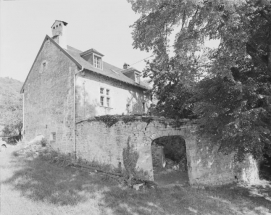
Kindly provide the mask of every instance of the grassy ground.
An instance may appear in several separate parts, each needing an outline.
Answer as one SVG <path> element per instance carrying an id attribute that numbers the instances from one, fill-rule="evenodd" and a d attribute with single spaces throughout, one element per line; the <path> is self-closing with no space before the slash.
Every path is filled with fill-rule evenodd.
<path id="1" fill-rule="evenodd" d="M 99 207 L 105 208 L 103 214 L 129 215 L 136 214 L 144 215 L 155 214 L 219 214 L 223 215 L 238 214 L 271 214 L 271 187 L 255 187 L 247 188 L 234 185 L 230 185 L 214 188 L 196 189 L 191 187 L 187 184 L 182 186 L 178 186 L 137 191 L 129 188 L 122 187 L 114 180 L 96 173 L 89 173 L 70 167 L 63 167 L 49 162 L 40 156 L 33 159 L 29 159 L 24 156 L 15 153 L 13 156 L 13 164 L 21 167 L 10 177 L 3 183 L 12 185 L 15 189 L 21 191 L 22 195 L 36 202 L 45 202 L 54 205 L 71 205 L 75 207 L 91 199 L 97 199 Z"/>

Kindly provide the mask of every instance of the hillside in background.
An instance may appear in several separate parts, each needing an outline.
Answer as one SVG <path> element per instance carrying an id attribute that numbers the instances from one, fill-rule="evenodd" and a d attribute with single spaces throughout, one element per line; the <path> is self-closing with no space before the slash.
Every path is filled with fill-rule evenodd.
<path id="1" fill-rule="evenodd" d="M 5 77 L 5 78 L 0 77 L 0 132 L 4 126 L 8 123 L 9 123 L 19 117 L 20 119 L 22 116 L 22 95 L 20 94 L 20 90 L 23 84 L 23 83 L 17 80 L 10 78 Z"/>

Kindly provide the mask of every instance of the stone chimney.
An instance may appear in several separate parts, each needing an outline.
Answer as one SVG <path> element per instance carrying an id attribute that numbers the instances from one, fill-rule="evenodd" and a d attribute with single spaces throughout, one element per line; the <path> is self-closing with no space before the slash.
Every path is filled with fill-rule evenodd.
<path id="1" fill-rule="evenodd" d="M 129 64 L 125 63 L 124 62 L 123 69 L 127 69 L 131 66 Z"/>
<path id="2" fill-rule="evenodd" d="M 68 23 L 63 21 L 58 20 L 57 19 L 51 27 L 52 31 L 52 37 L 54 41 L 60 45 L 63 49 L 67 49 L 67 34 L 66 30 L 67 26 Z"/>

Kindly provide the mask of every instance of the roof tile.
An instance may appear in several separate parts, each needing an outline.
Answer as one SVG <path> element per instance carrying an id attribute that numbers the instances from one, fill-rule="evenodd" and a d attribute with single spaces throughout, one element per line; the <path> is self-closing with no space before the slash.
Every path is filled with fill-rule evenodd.
<path id="1" fill-rule="evenodd" d="M 68 46 L 66 51 L 67 51 L 70 56 L 72 57 L 81 65 L 86 69 L 90 71 L 92 71 L 101 75 L 109 77 L 138 87 L 145 89 L 149 89 L 148 84 L 144 83 L 146 82 L 142 82 L 139 84 L 137 83 L 133 80 L 124 75 L 123 72 L 124 70 L 112 65 L 108 63 L 103 61 L 103 70 L 99 69 L 95 67 L 79 55 L 83 52 L 70 46 Z"/>

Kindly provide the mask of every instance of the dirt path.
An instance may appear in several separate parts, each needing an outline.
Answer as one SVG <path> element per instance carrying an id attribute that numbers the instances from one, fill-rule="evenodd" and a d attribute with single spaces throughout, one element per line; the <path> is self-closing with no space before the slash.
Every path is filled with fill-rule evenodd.
<path id="1" fill-rule="evenodd" d="M 2 148 L 0 154 L 0 168 L 1 190 L 1 197 L 0 214 L 3 215 L 52 215 L 67 214 L 71 215 L 76 214 L 92 214 L 96 215 L 103 214 L 110 214 L 110 211 L 106 211 L 99 206 L 99 198 L 93 198 L 86 202 L 75 206 L 63 206 L 42 202 L 32 201 L 32 200 L 21 195 L 21 192 L 15 189 L 11 184 L 5 183 L 5 181 L 12 177 L 15 172 L 21 168 L 18 163 L 13 161 L 12 156 L 12 152 L 18 149 L 18 146 L 7 146 L 7 149 Z"/>

